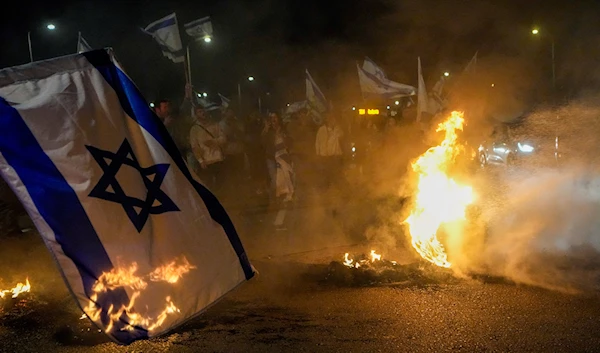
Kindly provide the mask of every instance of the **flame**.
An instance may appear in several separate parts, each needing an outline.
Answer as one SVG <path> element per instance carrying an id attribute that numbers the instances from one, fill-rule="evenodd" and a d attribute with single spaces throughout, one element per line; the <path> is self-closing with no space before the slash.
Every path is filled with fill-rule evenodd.
<path id="1" fill-rule="evenodd" d="M 350 267 L 354 267 L 353 262 L 355 262 L 351 259 L 349 259 L 349 253 L 345 253 L 344 258 L 344 265 Z"/>
<path id="2" fill-rule="evenodd" d="M 120 266 L 102 274 L 91 288 L 95 292 L 91 295 L 87 306 L 83 307 L 84 313 L 81 317 L 82 320 L 87 317 L 96 322 L 101 321 L 103 309 L 98 303 L 99 297 L 104 293 L 119 288 L 130 288 L 133 292 L 128 303 L 117 307 L 110 305 L 104 312 L 110 321 L 105 326 L 105 332 L 110 332 L 115 329 L 115 322 L 128 322 L 122 330 L 134 330 L 136 326 L 152 331 L 161 326 L 169 315 L 179 313 L 180 309 L 173 303 L 170 296 L 166 296 L 166 305 L 162 312 L 155 317 L 145 316 L 135 310 L 135 304 L 149 284 L 146 279 L 153 282 L 166 282 L 172 284 L 177 283 L 182 276 L 197 267 L 191 265 L 186 258 L 182 257 L 179 264 L 177 259 L 155 269 L 146 276 L 140 276 L 136 274 L 138 267 L 135 262 L 128 266 Z"/>
<path id="3" fill-rule="evenodd" d="M 11 298 L 17 298 L 21 293 L 30 292 L 31 288 L 30 281 L 29 283 L 28 277 L 25 282 L 26 283 L 17 283 L 17 284 L 14 288 L 7 290 L 0 290 L 0 299 L 4 299 L 5 298 L 7 294 L 12 293 Z"/>
<path id="4" fill-rule="evenodd" d="M 447 170 L 463 147 L 457 143 L 457 130 L 462 130 L 464 121 L 462 112 L 454 111 L 446 121 L 439 124 L 436 132 L 445 131 L 445 137 L 439 146 L 432 147 L 412 163 L 412 169 L 418 176 L 418 185 L 413 209 L 410 215 L 404 222 L 408 224 L 413 246 L 422 257 L 438 266 L 449 268 L 451 264 L 448 260 L 443 246 L 437 238 L 437 231 L 443 223 L 465 219 L 465 208 L 473 202 L 474 195 L 471 187 L 460 185 L 447 175 Z"/>
<path id="5" fill-rule="evenodd" d="M 382 256 L 383 255 L 377 254 L 376 254 L 375 250 L 371 250 L 370 257 L 371 255 L 371 262 L 380 261 Z"/>
<path id="6" fill-rule="evenodd" d="M 195 269 L 196 267 L 189 264 L 188 260 L 184 256 L 181 265 L 177 265 L 177 259 L 161 267 L 156 268 L 149 276 L 151 281 L 163 281 L 174 284 L 185 274 L 189 272 L 191 269 Z"/>

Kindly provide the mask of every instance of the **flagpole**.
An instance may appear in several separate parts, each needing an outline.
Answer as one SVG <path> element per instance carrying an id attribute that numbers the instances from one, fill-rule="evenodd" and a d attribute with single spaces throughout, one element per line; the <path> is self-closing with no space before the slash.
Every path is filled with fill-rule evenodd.
<path id="1" fill-rule="evenodd" d="M 76 53 L 79 53 L 80 46 L 81 40 L 82 34 L 81 36 L 81 31 L 79 31 L 78 34 L 78 40 L 77 44 Z"/>
<path id="2" fill-rule="evenodd" d="M 29 30 L 27 35 L 28 39 L 29 53 L 30 58 L 30 62 L 33 62 L 32 46 L 31 41 L 31 33 Z"/>
<path id="3" fill-rule="evenodd" d="M 187 73 L 188 77 L 186 78 L 189 84 L 193 83 L 192 82 L 191 64 L 190 55 L 190 48 L 189 43 L 186 48 L 187 65 L 188 67 Z"/>
<path id="4" fill-rule="evenodd" d="M 242 111 L 242 102 L 241 89 L 241 85 L 239 82 L 237 86 L 238 90 L 238 100 L 239 112 L 240 116 L 243 116 Z"/>

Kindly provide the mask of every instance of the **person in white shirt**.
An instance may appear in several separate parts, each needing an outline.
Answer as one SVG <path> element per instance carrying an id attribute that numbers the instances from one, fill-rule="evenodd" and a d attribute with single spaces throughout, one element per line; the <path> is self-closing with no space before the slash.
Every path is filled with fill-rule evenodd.
<path id="1" fill-rule="evenodd" d="M 202 107 L 195 107 L 195 114 L 196 121 L 190 131 L 190 144 L 194 155 L 200 166 L 200 168 L 197 172 L 202 180 L 212 188 L 217 189 L 221 182 L 221 174 L 224 158 L 223 148 L 226 142 L 226 138 L 221 128 L 218 123 L 211 121 L 208 115 Z"/>
<path id="2" fill-rule="evenodd" d="M 324 186 L 328 187 L 334 182 L 342 168 L 342 142 L 343 132 L 340 126 L 338 125 L 334 115 L 329 115 L 324 125 L 320 127 L 317 133 L 315 145 L 316 150 L 316 154 L 320 162 L 321 170 L 323 177 Z"/>

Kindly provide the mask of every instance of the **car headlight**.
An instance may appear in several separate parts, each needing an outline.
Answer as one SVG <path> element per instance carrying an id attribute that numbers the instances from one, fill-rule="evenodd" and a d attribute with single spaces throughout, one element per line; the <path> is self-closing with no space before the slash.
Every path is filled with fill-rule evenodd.
<path id="1" fill-rule="evenodd" d="M 534 151 L 534 147 L 528 144 L 524 144 L 518 143 L 518 147 L 521 152 L 529 153 Z"/>

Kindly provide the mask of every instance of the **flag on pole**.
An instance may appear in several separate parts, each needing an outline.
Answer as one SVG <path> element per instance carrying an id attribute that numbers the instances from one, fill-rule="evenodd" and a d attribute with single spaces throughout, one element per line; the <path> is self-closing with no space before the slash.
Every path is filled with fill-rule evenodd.
<path id="1" fill-rule="evenodd" d="M 153 37 L 159 45 L 163 53 L 162 54 L 176 63 L 183 63 L 185 59 L 185 51 L 183 48 L 179 32 L 179 29 L 177 21 L 176 14 L 173 13 L 148 25 L 143 31 Z"/>
<path id="2" fill-rule="evenodd" d="M 93 49 L 83 37 L 81 34 L 81 32 L 79 32 L 78 40 L 77 53 L 81 53 L 86 52 L 94 50 Z"/>
<path id="3" fill-rule="evenodd" d="M 121 69 L 109 50 L 98 50 L 49 60 L 0 71 L 0 174 L 12 188 L 29 213 L 46 245 L 52 253 L 67 285 L 84 314 L 116 342 L 128 344 L 136 340 L 160 335 L 187 321 L 255 274 L 230 218 L 215 196 L 192 174 L 165 127 L 153 113 L 135 85 Z"/>
<path id="4" fill-rule="evenodd" d="M 188 35 L 196 39 L 203 39 L 207 37 L 212 37 L 213 33 L 213 28 L 211 20 L 209 16 L 208 16 L 193 21 L 185 24 L 184 25 L 185 30 Z"/>
<path id="5" fill-rule="evenodd" d="M 199 96 L 197 96 L 197 102 L 200 107 L 207 111 L 212 111 L 217 110 L 221 108 L 221 106 L 215 103 L 210 101 L 209 99 Z"/>
<path id="6" fill-rule="evenodd" d="M 306 94 L 308 105 L 309 112 L 313 115 L 313 119 L 319 122 L 323 119 L 322 115 L 327 111 L 327 101 L 324 95 L 317 85 L 308 71 L 306 69 Z"/>
<path id="7" fill-rule="evenodd" d="M 226 97 L 219 93 L 218 94 L 221 100 L 221 106 L 223 109 L 227 109 L 229 107 L 230 103 L 230 99 L 226 98 Z"/>
<path id="8" fill-rule="evenodd" d="M 478 52 L 476 52 L 465 68 L 463 72 L 464 73 L 474 73 L 476 70 L 477 62 L 477 58 Z"/>
<path id="9" fill-rule="evenodd" d="M 362 68 L 357 65 L 358 74 L 362 93 L 365 98 L 375 96 L 386 99 L 392 99 L 415 95 L 416 89 L 412 86 L 399 83 L 390 80 L 386 77 L 385 72 L 370 59 L 367 57 L 364 61 Z"/>

